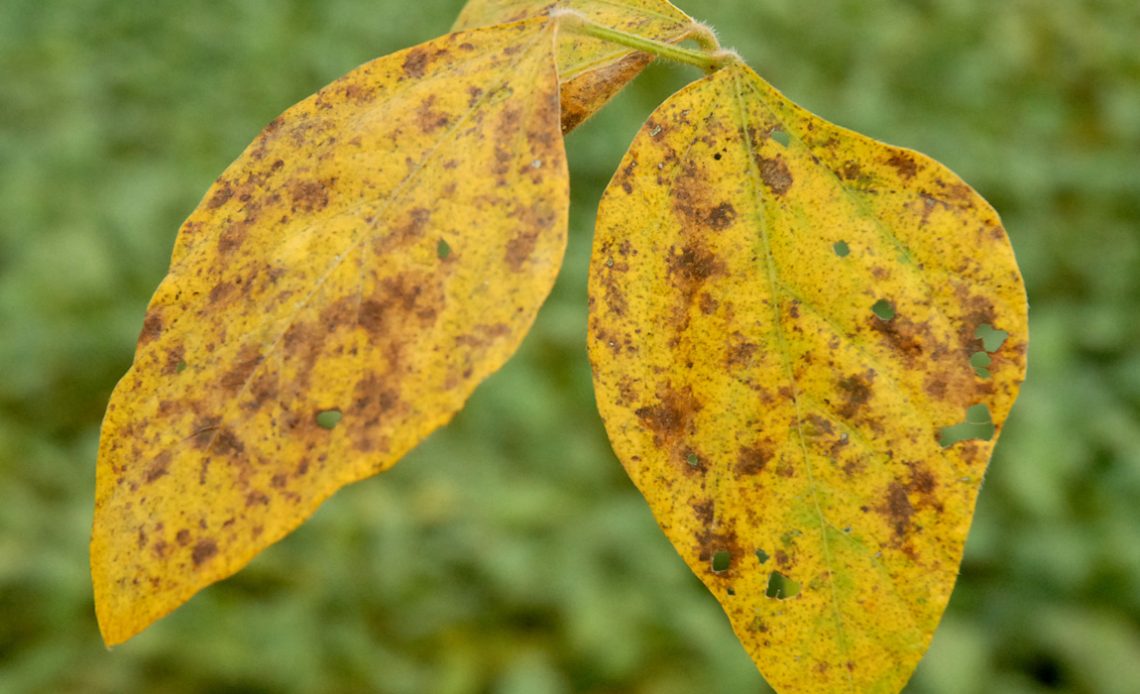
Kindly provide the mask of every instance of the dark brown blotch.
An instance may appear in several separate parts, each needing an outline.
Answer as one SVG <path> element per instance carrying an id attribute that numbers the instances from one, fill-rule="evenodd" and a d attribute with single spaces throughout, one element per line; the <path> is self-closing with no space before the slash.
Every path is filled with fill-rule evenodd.
<path id="1" fill-rule="evenodd" d="M 791 172 L 782 157 L 766 158 L 757 154 L 757 162 L 761 178 L 769 189 L 777 195 L 784 195 L 791 187 L 794 179 Z"/>
<path id="2" fill-rule="evenodd" d="M 235 192 L 231 184 L 227 180 L 216 190 L 214 194 L 207 203 L 207 208 L 213 210 L 225 204 L 228 200 L 232 198 Z"/>
<path id="3" fill-rule="evenodd" d="M 838 412 L 844 419 L 849 420 L 854 419 L 872 396 L 872 385 L 875 374 L 874 370 L 869 370 L 863 374 L 857 374 L 840 379 L 837 385 L 844 399 L 843 404 L 839 407 Z"/>
<path id="4" fill-rule="evenodd" d="M 199 566 L 216 555 L 218 551 L 216 543 L 213 539 L 206 538 L 198 541 L 193 548 L 191 554 L 192 561 L 195 567 Z"/>
<path id="5" fill-rule="evenodd" d="M 917 170 L 917 165 L 913 157 L 904 152 L 899 151 L 894 153 L 887 161 L 888 164 L 895 168 L 899 175 L 905 180 L 909 180 L 915 177 Z"/>
<path id="6" fill-rule="evenodd" d="M 149 310 L 145 317 L 143 324 L 138 340 L 140 346 L 148 343 L 158 338 L 163 331 L 164 325 L 160 310 L 156 308 Z"/>
<path id="7" fill-rule="evenodd" d="M 165 451 L 155 458 L 148 467 L 144 475 L 144 482 L 149 485 L 169 473 L 169 467 L 172 461 L 172 457 L 169 451 Z"/>
<path id="8" fill-rule="evenodd" d="M 415 79 L 421 78 L 424 76 L 430 57 L 426 49 L 419 47 L 410 49 L 405 57 L 402 67 L 406 76 Z"/>
<path id="9" fill-rule="evenodd" d="M 723 202 L 712 209 L 708 214 L 708 225 L 715 230 L 722 230 L 728 227 L 735 221 L 737 214 L 735 209 L 729 202 Z"/>
<path id="10" fill-rule="evenodd" d="M 749 447 L 741 447 L 739 451 L 737 462 L 735 468 L 738 475 L 756 475 L 763 471 L 766 466 L 773 456 L 771 450 L 763 446 L 757 445 Z"/>
<path id="11" fill-rule="evenodd" d="M 417 123 L 421 132 L 425 134 L 430 134 L 439 129 L 448 125 L 450 121 L 449 115 L 434 108 L 437 98 L 435 94 L 431 94 L 420 105 L 417 111 Z"/>
<path id="12" fill-rule="evenodd" d="M 264 358 L 256 346 L 246 346 L 238 355 L 235 366 L 223 375 L 220 381 L 221 388 L 230 391 L 236 391 L 243 388 Z"/>
<path id="13" fill-rule="evenodd" d="M 909 499 L 906 487 L 896 480 L 889 483 L 883 502 L 877 509 L 887 520 L 891 526 L 897 541 L 903 540 L 910 531 L 911 520 L 915 510 Z"/>

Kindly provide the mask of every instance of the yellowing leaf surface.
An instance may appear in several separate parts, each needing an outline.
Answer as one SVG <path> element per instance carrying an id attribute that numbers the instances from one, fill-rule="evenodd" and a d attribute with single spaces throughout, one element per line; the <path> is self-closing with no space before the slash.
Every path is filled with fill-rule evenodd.
<path id="1" fill-rule="evenodd" d="M 545 15 L 555 7 L 575 11 L 593 23 L 640 37 L 670 43 L 678 43 L 694 35 L 696 26 L 691 18 L 665 0 L 565 0 L 561 2 L 546 0 L 470 0 L 461 13 L 453 29 L 457 30 Z M 560 76 L 563 132 L 569 132 L 599 109 L 631 81 L 653 60 L 652 56 L 599 39 L 563 30 L 558 41 L 558 68 Z"/>
<path id="2" fill-rule="evenodd" d="M 460 409 L 475 387 L 515 351 L 556 279 L 566 243 L 568 179 L 560 129 L 553 25 L 536 20 L 450 35 L 363 65 L 282 114 L 219 178 L 179 232 L 170 271 L 148 308 L 134 363 L 114 393 L 102 428 L 91 555 L 97 614 L 107 644 L 122 642 L 211 583 L 231 574 L 299 524 L 339 487 L 386 469 Z"/>
<path id="3" fill-rule="evenodd" d="M 971 406 L 1000 431 L 1024 376 L 1027 336 L 1025 291 L 1007 238 L 993 209 L 945 167 L 915 152 L 888 146 L 825 122 L 791 103 L 745 66 L 734 64 L 670 97 L 640 131 L 604 196 L 598 218 L 590 278 L 590 352 L 599 406 L 617 454 L 686 562 L 721 602 L 742 642 L 768 680 L 781 692 L 897 692 L 926 649 L 951 594 L 976 500 L 993 443 L 975 438 L 942 447 L 944 429 L 960 424 Z M 991 328 L 1009 333 L 1000 347 L 991 339 L 988 371 L 971 367 Z"/>

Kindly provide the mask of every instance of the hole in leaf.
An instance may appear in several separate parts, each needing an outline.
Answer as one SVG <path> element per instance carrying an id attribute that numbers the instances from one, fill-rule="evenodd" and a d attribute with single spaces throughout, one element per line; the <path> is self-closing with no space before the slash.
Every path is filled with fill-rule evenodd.
<path id="1" fill-rule="evenodd" d="M 714 154 L 714 159 L 718 161 L 722 160 L 722 154 L 719 152 Z"/>
<path id="2" fill-rule="evenodd" d="M 690 451 L 686 456 L 686 460 L 689 466 L 694 467 L 698 467 L 700 463 L 700 457 L 695 453 Z"/>
<path id="3" fill-rule="evenodd" d="M 762 549 L 757 549 L 755 553 L 760 564 L 764 564 L 769 560 L 770 556 Z"/>
<path id="4" fill-rule="evenodd" d="M 729 597 L 737 595 L 734 589 L 730 587 L 726 589 L 726 592 Z"/>
<path id="5" fill-rule="evenodd" d="M 986 352 L 992 353 L 998 351 L 1009 336 L 1008 332 L 996 329 L 992 326 L 988 324 L 983 324 L 978 326 L 975 332 L 975 337 L 981 339 Z"/>
<path id="6" fill-rule="evenodd" d="M 332 409 L 319 412 L 316 416 L 316 422 L 322 429 L 331 430 L 335 428 L 341 420 L 343 415 L 339 410 Z"/>
<path id="7" fill-rule="evenodd" d="M 850 249 L 848 244 L 844 241 L 839 241 L 833 245 L 833 249 L 837 256 L 841 257 L 847 257 L 850 253 Z"/>
<path id="8" fill-rule="evenodd" d="M 731 562 L 731 552 L 724 550 L 722 550 L 715 553 L 712 559 L 712 570 L 718 573 L 726 571 L 729 569 Z"/>
<path id="9" fill-rule="evenodd" d="M 939 435 L 939 442 L 944 448 L 965 440 L 991 440 L 995 432 L 990 411 L 985 404 L 978 404 L 968 408 L 963 423 L 943 428 Z"/>
<path id="10" fill-rule="evenodd" d="M 181 373 L 185 371 L 188 367 L 188 363 L 184 360 L 180 360 L 175 367 L 175 373 Z"/>
<path id="11" fill-rule="evenodd" d="M 895 309 L 892 303 L 885 299 L 881 299 L 872 306 L 872 311 L 878 318 L 884 321 L 889 321 L 895 317 L 896 313 Z"/>
<path id="12" fill-rule="evenodd" d="M 799 593 L 801 588 L 800 584 L 778 572 L 774 571 L 770 574 L 766 593 L 766 597 L 782 600 L 793 597 Z"/>
<path id="13" fill-rule="evenodd" d="M 989 378 L 991 374 L 988 368 L 992 363 L 992 359 L 987 352 L 982 351 L 973 353 L 970 359 L 970 363 L 979 377 L 984 378 Z"/>
<path id="14" fill-rule="evenodd" d="M 440 239 L 437 245 L 437 255 L 440 260 L 446 260 L 451 254 L 452 250 L 450 246 L 446 241 L 447 240 Z"/>
<path id="15" fill-rule="evenodd" d="M 789 146 L 790 140 L 790 134 L 781 128 L 777 127 L 771 131 L 770 137 L 781 145 L 785 147 Z"/>

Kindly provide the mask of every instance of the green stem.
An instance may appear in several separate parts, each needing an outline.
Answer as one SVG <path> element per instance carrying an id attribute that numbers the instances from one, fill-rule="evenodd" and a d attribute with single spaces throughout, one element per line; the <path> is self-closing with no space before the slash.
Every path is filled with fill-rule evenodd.
<path id="1" fill-rule="evenodd" d="M 624 32 L 597 24 L 576 13 L 566 12 L 558 16 L 561 26 L 575 32 L 651 54 L 657 57 L 696 66 L 711 72 L 739 59 L 733 53 L 721 50 L 709 30 L 697 31 L 695 38 L 702 46 L 703 50 L 694 50 Z"/>

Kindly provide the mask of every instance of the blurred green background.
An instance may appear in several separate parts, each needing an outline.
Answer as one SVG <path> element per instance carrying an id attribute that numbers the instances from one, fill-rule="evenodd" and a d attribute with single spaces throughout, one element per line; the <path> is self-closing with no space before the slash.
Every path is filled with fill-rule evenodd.
<path id="1" fill-rule="evenodd" d="M 756 692 L 765 688 L 716 603 L 676 556 L 609 450 L 593 404 L 584 346 L 585 278 L 594 207 L 623 150 L 656 103 L 699 73 L 684 66 L 656 66 L 569 140 L 574 194 L 570 250 L 561 280 L 519 356 L 478 391 L 466 411 L 390 473 L 342 491 L 299 531 L 125 646 L 105 651 L 94 622 L 86 562 L 99 420 L 111 387 L 128 366 L 149 295 L 165 271 L 174 233 L 212 180 L 278 112 L 361 62 L 446 32 L 461 0 L 260 0 L 200 2 L 6 0 L 0 7 L 0 692 L 389 692 L 393 693 Z M 683 7 L 721 29 L 722 39 L 792 98 L 835 122 L 932 154 L 972 182 L 1003 214 L 1029 287 L 1033 336 L 1029 380 L 991 465 L 955 598 L 908 692 L 1140 692 L 1140 216 L 1140 5 L 1134 0 L 726 0 Z"/>

